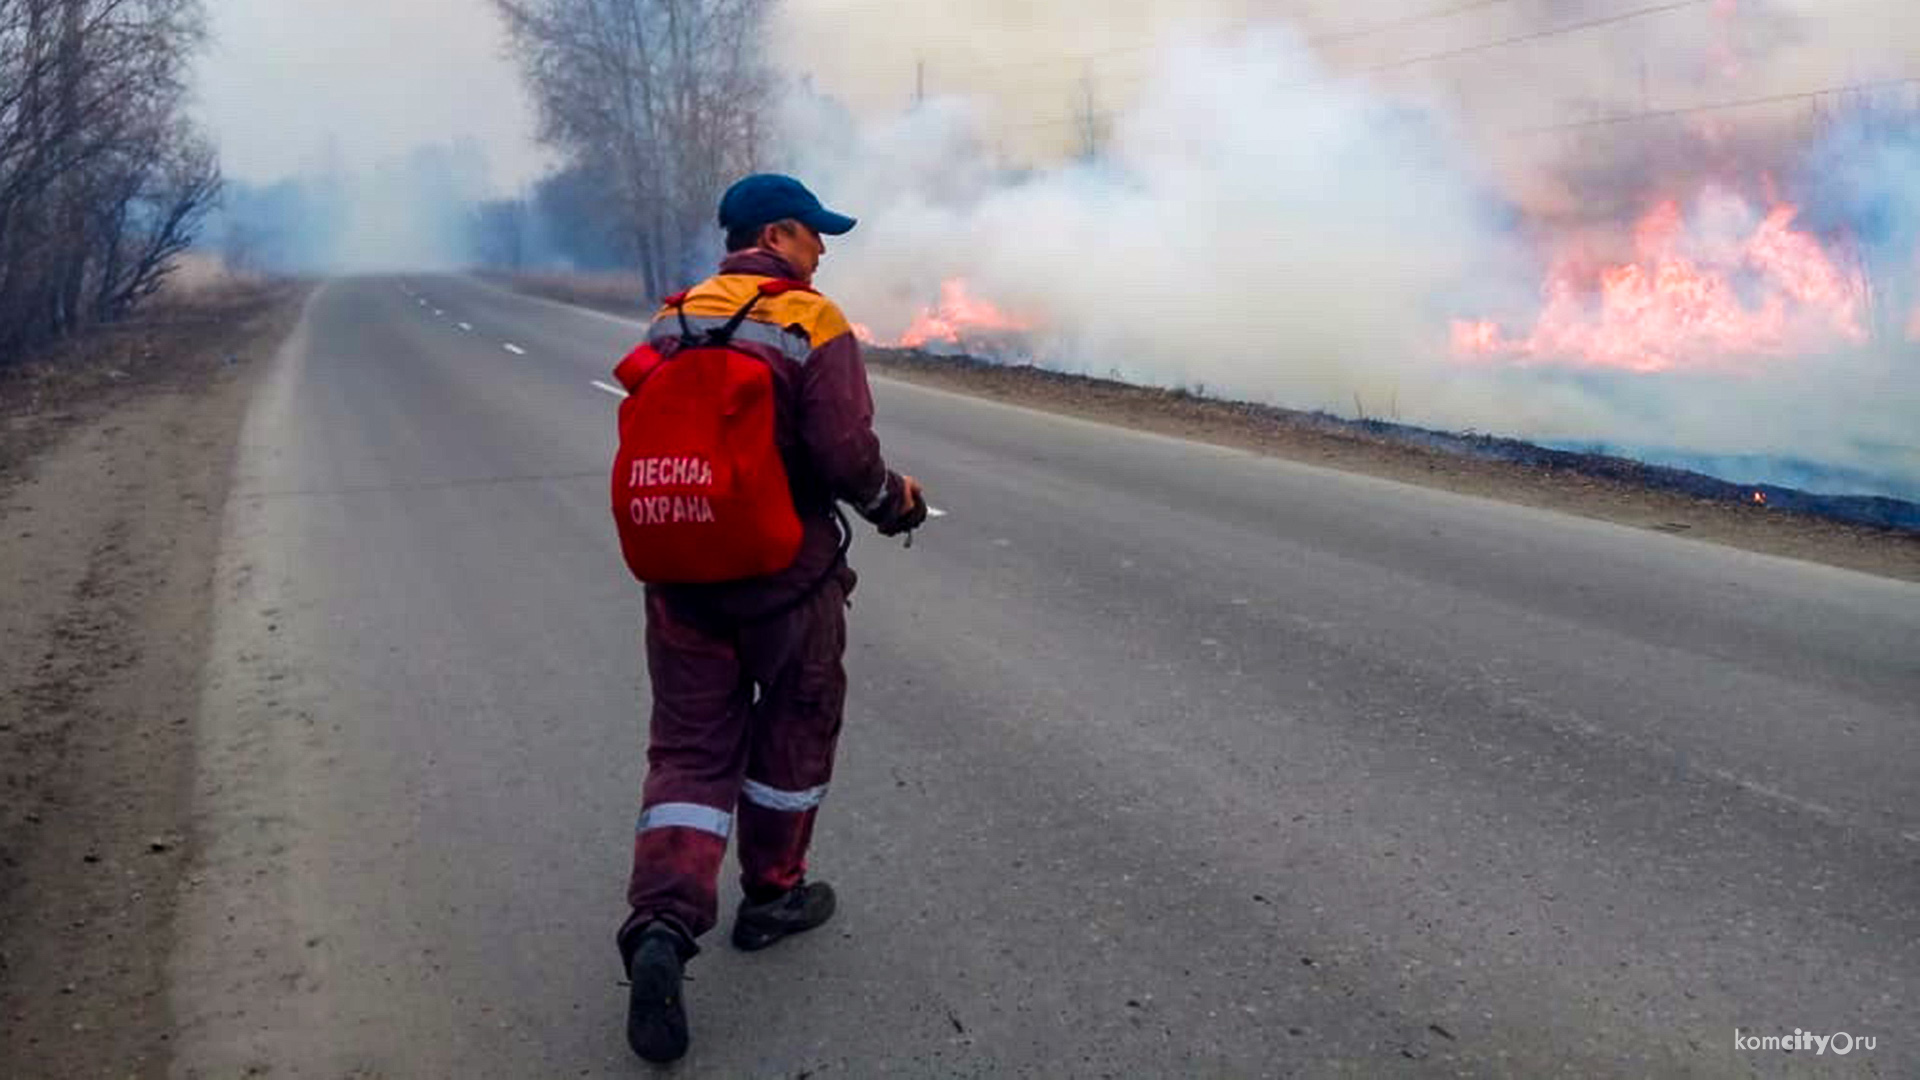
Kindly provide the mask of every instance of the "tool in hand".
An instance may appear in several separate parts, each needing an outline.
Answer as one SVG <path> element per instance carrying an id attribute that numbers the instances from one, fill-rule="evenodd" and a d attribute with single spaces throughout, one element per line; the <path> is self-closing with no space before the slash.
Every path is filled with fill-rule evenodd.
<path id="1" fill-rule="evenodd" d="M 926 515 L 929 520 L 947 516 L 947 512 L 929 504 Z M 912 549 L 914 533 L 918 530 L 909 530 L 906 534 L 904 545 L 906 549 Z"/>

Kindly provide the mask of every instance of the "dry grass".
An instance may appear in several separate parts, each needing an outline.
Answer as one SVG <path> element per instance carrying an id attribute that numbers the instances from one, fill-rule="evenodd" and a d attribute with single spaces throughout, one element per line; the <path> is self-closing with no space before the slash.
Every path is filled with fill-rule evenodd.
<path id="1" fill-rule="evenodd" d="M 1199 397 L 1188 391 L 1153 388 L 1033 368 L 931 356 L 907 350 L 875 349 L 866 354 L 876 374 L 1134 429 L 1205 441 L 1331 468 L 1708 540 L 1770 554 L 1813 561 L 1911 581 L 1920 581 L 1920 533 L 1848 523 L 1746 502 L 1706 498 L 1647 484 L 1644 469 L 1615 474 L 1500 459 L 1417 442 L 1383 424 Z"/>
<path id="2" fill-rule="evenodd" d="M 4 479 L 59 426 L 59 422 L 101 396 L 164 382 L 179 375 L 179 357 L 240 336 L 235 330 L 251 325 L 273 310 L 291 307 L 306 288 L 299 282 L 227 277 L 154 298 L 133 317 L 39 349 L 0 368 L 0 481 Z M 235 354 L 232 363 L 260 358 Z"/>
<path id="3" fill-rule="evenodd" d="M 228 291 L 236 287 L 256 283 L 260 280 L 259 275 L 234 273 L 219 256 L 198 252 L 189 252 L 176 259 L 159 295 L 153 298 L 158 301 L 185 299 Z"/>

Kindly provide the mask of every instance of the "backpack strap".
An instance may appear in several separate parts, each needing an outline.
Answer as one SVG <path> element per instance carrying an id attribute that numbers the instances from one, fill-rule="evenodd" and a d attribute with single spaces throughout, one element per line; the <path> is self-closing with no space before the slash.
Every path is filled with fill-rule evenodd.
<path id="1" fill-rule="evenodd" d="M 666 299 L 666 303 L 673 307 L 681 328 L 680 341 L 682 348 L 725 346 L 736 332 L 764 293 L 758 292 L 729 319 L 723 326 L 709 329 L 703 334 L 696 332 L 688 321 L 685 309 L 688 293 L 682 293 Z M 629 396 L 636 395 L 643 384 L 656 372 L 675 357 L 660 358 L 659 362 L 642 368 L 634 361 L 643 354 L 639 348 L 616 368 L 615 373 L 628 389 Z M 633 373 L 633 381 L 629 382 L 626 373 L 630 369 Z"/>
<path id="2" fill-rule="evenodd" d="M 763 294 L 757 290 L 749 299 L 729 320 L 724 326 L 708 331 L 706 336 L 708 345 L 720 346 L 728 343 L 760 300 Z M 681 310 L 684 312 L 684 304 Z"/>
<path id="3" fill-rule="evenodd" d="M 687 294 L 683 293 L 668 300 L 674 308 L 681 327 L 681 340 L 683 347 L 705 346 L 712 347 L 727 345 L 760 300 L 767 296 L 774 296 L 806 287 L 799 283 L 777 279 L 764 283 L 722 326 L 708 329 L 704 334 L 696 333 L 688 322 L 685 310 Z"/>

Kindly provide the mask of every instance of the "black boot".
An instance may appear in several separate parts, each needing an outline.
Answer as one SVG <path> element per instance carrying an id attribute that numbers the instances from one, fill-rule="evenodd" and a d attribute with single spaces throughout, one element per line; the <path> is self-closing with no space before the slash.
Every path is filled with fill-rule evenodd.
<path id="1" fill-rule="evenodd" d="M 651 922 L 639 931 L 627 967 L 631 987 L 626 1035 L 631 1049 L 641 1058 L 652 1063 L 669 1063 L 685 1055 L 689 1044 L 689 1030 L 682 992 L 683 967 L 695 950 L 690 941 L 675 928 L 663 922 Z"/>
<path id="2" fill-rule="evenodd" d="M 837 907 L 832 887 L 824 882 L 803 883 L 791 890 L 761 903 L 755 903 L 749 898 L 743 898 L 732 933 L 732 944 L 742 951 L 756 951 L 767 947 L 788 936 L 815 928 L 830 919 Z"/>

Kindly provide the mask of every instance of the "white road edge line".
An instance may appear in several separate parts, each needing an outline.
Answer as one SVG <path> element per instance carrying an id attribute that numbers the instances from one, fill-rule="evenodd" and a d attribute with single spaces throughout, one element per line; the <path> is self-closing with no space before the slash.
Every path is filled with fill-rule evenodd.
<path id="1" fill-rule="evenodd" d="M 469 323 L 461 322 L 457 324 L 462 331 L 470 332 L 473 330 L 473 326 Z"/>
<path id="2" fill-rule="evenodd" d="M 522 356 L 526 355 L 526 350 L 512 343 L 506 343 L 504 346 L 505 350 L 513 354 Z"/>

